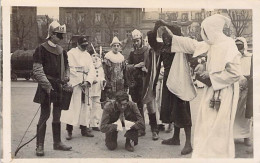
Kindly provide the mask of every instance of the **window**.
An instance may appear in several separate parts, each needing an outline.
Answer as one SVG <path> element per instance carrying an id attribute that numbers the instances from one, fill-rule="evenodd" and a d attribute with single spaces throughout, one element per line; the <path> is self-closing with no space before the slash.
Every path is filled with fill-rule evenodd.
<path id="1" fill-rule="evenodd" d="M 113 12 L 112 15 L 112 21 L 116 23 L 114 24 L 118 24 L 119 20 L 119 13 L 117 12 Z"/>
<path id="2" fill-rule="evenodd" d="M 71 12 L 67 12 L 65 15 L 65 24 L 71 24 L 72 20 L 72 13 Z"/>
<path id="3" fill-rule="evenodd" d="M 130 25 L 132 22 L 131 12 L 126 12 L 125 15 L 125 24 Z"/>
<path id="4" fill-rule="evenodd" d="M 182 16 L 182 20 L 183 22 L 188 21 L 188 13 L 183 13 Z"/>
<path id="5" fill-rule="evenodd" d="M 119 35 L 118 30 L 114 30 L 113 33 L 113 37 L 116 37 L 114 36 L 118 37 L 118 33 Z"/>
<path id="6" fill-rule="evenodd" d="M 126 37 L 131 37 L 129 38 L 133 37 L 131 35 L 131 30 L 127 30 L 126 33 Z"/>
<path id="7" fill-rule="evenodd" d="M 195 16 L 195 20 L 197 20 L 197 21 L 201 19 L 201 14 L 200 13 L 196 13 Z"/>
<path id="8" fill-rule="evenodd" d="M 96 32 L 96 40 L 99 44 L 101 41 L 101 32 L 102 31 L 98 30 Z"/>
<path id="9" fill-rule="evenodd" d="M 95 24 L 100 24 L 101 20 L 101 13 L 100 12 L 96 12 L 95 15 Z"/>
<path id="10" fill-rule="evenodd" d="M 80 22 L 84 22 L 85 20 L 85 14 L 83 13 L 78 13 L 78 21 Z"/>
<path id="11" fill-rule="evenodd" d="M 172 18 L 172 21 L 177 21 L 178 15 L 176 12 L 171 14 Z"/>

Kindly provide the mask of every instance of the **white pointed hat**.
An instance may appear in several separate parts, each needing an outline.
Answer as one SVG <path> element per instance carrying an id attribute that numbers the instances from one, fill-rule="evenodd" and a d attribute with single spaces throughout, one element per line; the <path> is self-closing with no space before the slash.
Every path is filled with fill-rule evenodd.
<path id="1" fill-rule="evenodd" d="M 114 44 L 120 44 L 121 46 L 121 43 L 117 37 L 115 36 L 113 39 L 111 44 L 109 45 L 112 46 Z"/>

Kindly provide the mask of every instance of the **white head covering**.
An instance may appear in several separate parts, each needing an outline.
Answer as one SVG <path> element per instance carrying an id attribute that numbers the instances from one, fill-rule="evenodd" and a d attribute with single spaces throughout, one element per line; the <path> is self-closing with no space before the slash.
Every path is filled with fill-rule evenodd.
<path id="1" fill-rule="evenodd" d="M 201 28 L 201 33 L 203 40 L 210 46 L 206 47 L 205 45 L 201 44 L 200 46 L 196 47 L 194 54 L 196 55 L 200 54 L 197 52 L 202 52 L 206 50 L 207 48 L 208 54 L 207 52 L 208 57 L 207 68 L 210 74 L 211 73 L 218 72 L 224 70 L 227 63 L 232 63 L 235 57 L 236 56 L 241 53 L 238 50 L 234 40 L 232 38 L 228 37 L 223 33 L 223 29 L 225 25 L 225 24 L 230 25 L 230 19 L 224 16 L 219 14 L 216 14 L 206 18 L 202 23 Z"/>
<path id="2" fill-rule="evenodd" d="M 251 75 L 250 74 L 251 63 L 251 59 L 252 53 L 249 53 L 247 50 L 248 48 L 246 39 L 243 37 L 240 37 L 236 38 L 236 42 L 238 40 L 242 42 L 243 42 L 244 46 L 244 53 L 241 59 L 241 67 L 242 75 L 247 76 Z"/>
<path id="3" fill-rule="evenodd" d="M 136 30 L 132 31 L 132 39 L 137 39 L 142 38 L 142 34 L 139 30 L 135 29 Z"/>
<path id="4" fill-rule="evenodd" d="M 244 52 L 243 56 L 248 57 L 253 56 L 251 55 L 253 54 L 248 52 L 248 47 L 246 39 L 243 37 L 238 37 L 238 39 L 237 37 L 235 41 L 239 41 L 238 40 L 242 42 L 243 42 L 244 46 Z"/>
<path id="5" fill-rule="evenodd" d="M 121 43 L 117 37 L 115 36 L 113 39 L 111 44 L 109 45 L 112 46 L 114 44 L 120 44 L 121 46 Z"/>
<path id="6" fill-rule="evenodd" d="M 230 26 L 230 24 L 231 20 L 228 18 L 224 16 L 219 14 L 216 14 L 209 17 L 208 17 L 202 22 L 201 27 L 201 35 L 204 41 L 211 45 L 216 43 L 219 41 L 220 41 L 226 37 L 224 33 L 223 34 L 223 29 L 225 25 Z"/>

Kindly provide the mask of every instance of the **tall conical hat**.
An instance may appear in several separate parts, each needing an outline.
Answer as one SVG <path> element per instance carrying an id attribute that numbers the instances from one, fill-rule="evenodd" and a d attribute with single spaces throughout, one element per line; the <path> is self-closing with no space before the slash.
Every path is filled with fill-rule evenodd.
<path id="1" fill-rule="evenodd" d="M 116 43 L 121 45 L 121 43 L 117 37 L 115 36 L 113 39 L 111 44 L 109 45 L 112 46 L 113 44 L 117 44 Z"/>

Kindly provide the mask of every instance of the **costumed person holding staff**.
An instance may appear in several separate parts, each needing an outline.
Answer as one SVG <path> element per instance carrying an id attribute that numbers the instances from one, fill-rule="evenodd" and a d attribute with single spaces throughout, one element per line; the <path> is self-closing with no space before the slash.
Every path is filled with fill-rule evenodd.
<path id="1" fill-rule="evenodd" d="M 125 90 L 124 71 L 126 66 L 124 56 L 119 52 L 121 45 L 121 43 L 117 37 L 114 37 L 111 44 L 110 45 L 112 49 L 112 50 L 105 54 L 103 63 L 104 62 L 103 66 L 105 74 L 106 81 L 107 81 L 105 89 L 106 95 L 109 99 L 114 99 L 116 92 L 120 91 L 121 90 Z"/>
<path id="2" fill-rule="evenodd" d="M 160 117 L 163 123 L 167 123 L 169 124 L 174 123 L 174 134 L 172 138 L 162 141 L 162 144 L 171 145 L 180 145 L 180 128 L 184 128 L 186 139 L 185 145 L 181 153 L 183 155 L 188 154 L 192 152 L 191 139 L 191 130 L 192 122 L 191 117 L 190 106 L 189 101 L 185 101 L 181 99 L 170 91 L 169 90 L 166 84 L 175 55 L 175 52 L 171 52 L 171 45 L 172 39 L 168 32 L 162 32 L 162 38 L 163 42 L 157 42 L 157 32 L 160 26 L 166 25 L 170 29 L 173 34 L 180 36 L 181 34 L 181 28 L 177 26 L 169 25 L 165 22 L 160 20 L 155 23 L 154 31 L 148 31 L 148 40 L 150 45 L 160 56 L 157 69 L 156 82 L 158 79 L 159 73 L 161 66 L 160 66 L 162 61 L 164 68 L 163 84 L 162 97 Z M 181 82 L 186 79 L 180 79 Z M 175 71 L 179 71 L 177 68 Z"/>
<path id="3" fill-rule="evenodd" d="M 246 39 L 242 37 L 238 37 L 235 41 L 239 51 L 240 52 L 242 56 L 241 61 L 241 65 L 242 75 L 239 81 L 240 92 L 239 97 L 238 106 L 235 119 L 234 128 L 234 138 L 237 139 L 244 139 L 244 144 L 248 146 L 251 146 L 250 138 L 251 130 L 251 124 L 252 124 L 250 119 L 246 118 L 246 107 L 248 92 L 248 80 L 250 76 L 251 61 L 252 53 L 247 52 L 247 43 Z"/>
<path id="4" fill-rule="evenodd" d="M 92 105 L 91 114 L 90 127 L 92 127 L 92 130 L 99 131 L 100 131 L 99 127 L 100 127 L 101 118 L 103 110 L 102 110 L 100 101 L 101 97 L 101 91 L 104 90 L 104 87 L 106 83 L 104 71 L 102 66 L 102 62 L 99 56 L 99 54 L 95 53 L 91 55 L 95 69 L 96 73 L 95 80 L 94 78 L 93 84 L 91 88 L 91 93 Z"/>
<path id="5" fill-rule="evenodd" d="M 105 143 L 107 147 L 109 150 L 113 150 L 117 148 L 117 141 L 118 133 L 119 132 L 121 127 L 121 131 L 125 131 L 125 135 L 124 135 L 126 138 L 125 149 L 133 153 L 134 149 L 135 148 L 131 145 L 131 141 L 133 141 L 135 146 L 136 145 L 138 144 L 138 130 L 142 130 L 146 127 L 145 126 L 143 119 L 135 103 L 131 101 L 129 101 L 129 97 L 127 93 L 124 91 L 120 91 L 116 93 L 115 98 L 117 100 L 112 100 L 108 102 L 105 104 L 101 122 L 101 132 L 105 133 Z"/>
<path id="6" fill-rule="evenodd" d="M 66 123 L 66 128 L 68 135 L 66 138 L 68 140 L 72 139 L 72 134 L 73 126 L 80 126 L 82 136 L 89 137 L 94 137 L 89 128 L 90 124 L 90 116 L 92 104 L 92 100 L 90 98 L 91 93 L 90 92 L 90 88 L 94 80 L 95 76 L 95 70 L 92 59 L 90 55 L 86 50 L 88 46 L 88 38 L 82 35 L 77 42 L 77 47 L 71 49 L 68 53 L 68 59 L 70 67 L 70 83 L 73 88 L 73 92 L 70 103 L 69 110 L 63 110 L 61 117 L 61 122 Z"/>
<path id="7" fill-rule="evenodd" d="M 150 49 L 146 46 L 143 45 L 143 39 L 142 34 L 139 30 L 135 29 L 132 33 L 132 37 L 133 41 L 134 51 L 131 51 L 128 60 L 128 64 L 126 69 L 127 73 L 127 78 L 129 89 L 129 93 L 132 99 L 137 105 L 143 118 L 144 118 L 143 104 L 146 104 L 149 118 L 149 123 L 151 127 L 152 133 L 152 140 L 158 140 L 159 138 L 158 134 L 159 132 L 156 117 L 156 112 L 155 108 L 156 106 L 155 102 L 156 90 L 156 84 L 154 84 L 156 71 L 156 58 L 155 54 L 152 49 Z M 145 135 L 145 130 L 139 130 L 139 136 Z"/>
<path id="8" fill-rule="evenodd" d="M 66 32 L 66 25 L 61 26 L 57 21 L 53 21 L 49 26 L 48 31 L 47 41 L 37 47 L 33 56 L 33 74 L 38 84 L 37 90 L 34 98 L 34 102 L 41 104 L 41 112 L 37 127 L 36 153 L 37 156 L 44 156 L 44 144 L 46 129 L 46 122 L 49 118 L 51 111 L 51 103 L 53 103 L 53 119 L 52 124 L 53 142 L 54 140 L 53 149 L 56 150 L 69 151 L 72 147 L 67 146 L 61 142 L 61 122 L 60 124 L 61 109 L 62 85 L 69 81 L 69 70 L 68 59 L 66 51 L 60 46 L 58 44 L 63 38 L 63 36 Z"/>
<path id="9" fill-rule="evenodd" d="M 232 38 L 228 37 L 222 32 L 225 24 L 230 25 L 230 19 L 224 16 L 217 14 L 215 14 L 203 20 L 201 27 L 201 35 L 204 41 L 202 42 L 192 39 L 175 35 L 166 27 L 164 29 L 172 36 L 172 43 L 171 52 L 181 52 L 191 54 L 195 57 L 207 52 L 207 59 L 206 70 L 200 75 L 201 79 L 198 79 L 206 84 L 204 89 L 199 108 L 196 123 L 194 134 L 194 148 L 192 156 L 194 158 L 235 158 L 235 149 L 233 137 L 233 128 L 239 95 L 239 88 L 238 83 L 241 73 L 240 60 L 241 56 L 235 44 L 235 42 Z"/>

